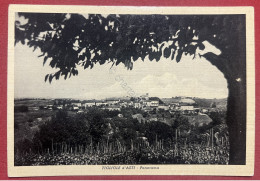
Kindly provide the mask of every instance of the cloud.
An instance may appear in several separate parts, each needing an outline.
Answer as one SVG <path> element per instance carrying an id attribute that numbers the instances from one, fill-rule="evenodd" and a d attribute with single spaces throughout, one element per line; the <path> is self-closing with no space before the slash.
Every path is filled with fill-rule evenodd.
<path id="1" fill-rule="evenodd" d="M 202 58 L 195 58 L 193 61 L 192 57 L 183 56 L 182 61 L 178 63 L 169 59 L 162 59 L 158 62 L 148 60 L 135 62 L 133 70 L 129 71 L 120 63 L 112 73 L 110 73 L 111 64 L 106 64 L 102 65 L 96 64 L 93 69 L 79 69 L 79 75 L 66 80 L 62 78 L 59 80 L 54 80 L 51 84 L 43 82 L 45 75 L 56 71 L 47 65 L 43 67 L 42 63 L 43 59 L 38 57 L 41 51 L 37 50 L 34 52 L 29 48 L 18 43 L 15 48 L 15 98 L 25 97 L 66 98 L 96 99 L 119 96 L 127 96 L 130 92 L 140 95 L 144 93 L 149 93 L 153 96 L 165 97 L 180 96 L 192 96 L 210 98 L 214 98 L 227 97 L 228 93 L 227 82 L 222 73 L 208 61 Z M 120 75 L 120 82 L 116 79 Z"/>
<path id="2" fill-rule="evenodd" d="M 142 94 L 147 92 L 148 93 L 152 96 L 164 97 L 183 96 L 199 97 L 208 98 L 222 98 L 227 97 L 228 91 L 227 93 L 227 88 L 223 86 L 223 88 L 219 89 L 214 88 L 207 86 L 206 86 L 199 81 L 196 77 L 184 78 L 177 78 L 177 76 L 173 73 L 166 72 L 160 76 L 151 75 L 151 74 L 148 75 L 133 85 L 133 89 L 136 90 L 137 93 Z"/>
<path id="3" fill-rule="evenodd" d="M 123 96 L 127 95 L 125 91 L 124 93 L 124 90 L 120 84 L 120 83 L 117 82 L 111 85 L 95 91 L 92 90 L 85 93 L 84 96 L 85 98 L 90 99 L 103 99 L 111 97 Z"/>

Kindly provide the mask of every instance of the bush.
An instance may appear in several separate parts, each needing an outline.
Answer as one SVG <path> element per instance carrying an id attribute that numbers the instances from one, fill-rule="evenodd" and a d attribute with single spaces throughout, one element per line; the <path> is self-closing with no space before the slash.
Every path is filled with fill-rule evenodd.
<path id="1" fill-rule="evenodd" d="M 14 108 L 14 112 L 28 112 L 28 106 L 15 106 Z"/>

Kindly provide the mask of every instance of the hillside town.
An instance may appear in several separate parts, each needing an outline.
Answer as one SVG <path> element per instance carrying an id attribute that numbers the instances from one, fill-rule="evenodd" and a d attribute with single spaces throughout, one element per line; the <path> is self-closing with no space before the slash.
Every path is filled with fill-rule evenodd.
<path id="1" fill-rule="evenodd" d="M 98 100 L 50 99 L 16 99 L 14 108 L 15 148 L 15 165 L 78 164 L 113 164 L 166 163 L 179 164 L 183 163 L 220 164 L 228 164 L 228 156 L 229 142 L 225 116 L 226 112 L 226 99 L 205 99 L 193 97 L 186 97 L 180 96 L 169 98 L 152 97 L 147 93 L 138 97 L 117 97 Z M 187 152 L 187 150 L 197 150 L 199 157 L 195 159 L 196 155 L 191 152 Z"/>
<path id="2" fill-rule="evenodd" d="M 209 104 L 211 105 L 201 105 L 195 102 L 192 97 L 176 96 L 177 97 L 168 98 L 150 97 L 148 92 L 147 93 L 138 97 L 128 97 L 110 98 L 98 100 L 93 99 L 91 100 L 84 100 L 62 99 L 52 99 L 52 104 L 35 106 L 29 106 L 28 109 L 36 111 L 41 110 L 60 110 L 64 109 L 72 111 L 76 113 L 86 113 L 89 108 L 98 108 L 103 110 L 114 111 L 118 111 L 120 112 L 122 108 L 133 108 L 138 109 L 145 113 L 146 117 L 142 114 L 135 114 L 131 116 L 136 119 L 140 122 L 155 121 L 167 122 L 167 114 L 163 114 L 166 116 L 163 118 L 159 116 L 160 112 L 168 113 L 168 115 L 173 115 L 177 113 L 184 115 L 190 115 L 194 116 L 199 115 L 201 118 L 211 112 L 225 111 L 226 107 L 226 100 L 224 100 L 224 104 L 220 105 L 216 105 L 216 102 L 212 101 Z M 123 117 L 124 115 L 118 113 L 118 117 Z"/>

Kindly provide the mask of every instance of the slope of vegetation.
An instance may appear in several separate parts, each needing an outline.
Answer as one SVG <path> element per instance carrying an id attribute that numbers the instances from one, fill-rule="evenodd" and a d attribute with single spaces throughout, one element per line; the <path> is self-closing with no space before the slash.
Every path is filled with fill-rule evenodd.
<path id="1" fill-rule="evenodd" d="M 102 110 L 98 108 L 93 108 L 84 113 L 71 115 L 65 110 L 60 110 L 47 121 L 37 126 L 37 127 L 31 135 L 32 139 L 25 138 L 21 139 L 15 143 L 15 165 L 33 165 L 56 164 L 117 164 L 122 163 L 126 164 L 143 163 L 184 163 L 187 161 L 190 163 L 204 163 L 211 162 L 210 159 L 203 161 L 197 161 L 184 155 L 191 154 L 186 151 L 200 149 L 201 155 L 208 150 L 222 150 L 223 159 L 220 159 L 217 163 L 223 164 L 227 163 L 228 155 L 223 156 L 225 150 L 226 154 L 228 149 L 227 129 L 225 125 L 225 114 L 217 113 L 212 113 L 210 116 L 212 120 L 209 124 L 197 125 L 191 124 L 188 118 L 179 114 L 172 117 L 172 124 L 168 124 L 158 121 L 144 122 L 144 123 L 132 118 L 131 115 L 139 112 L 135 109 L 123 109 L 121 112 L 125 117 L 118 117 L 119 111 L 114 111 Z M 80 162 L 73 160 L 68 161 L 68 157 L 80 157 L 79 155 L 87 157 Z M 94 161 L 89 161 L 94 158 L 99 158 Z M 215 159 L 216 155 L 211 158 Z"/>

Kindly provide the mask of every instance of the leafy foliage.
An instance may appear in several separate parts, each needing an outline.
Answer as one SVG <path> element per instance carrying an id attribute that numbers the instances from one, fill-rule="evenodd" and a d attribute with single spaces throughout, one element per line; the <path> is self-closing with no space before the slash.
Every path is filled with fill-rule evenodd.
<path id="1" fill-rule="evenodd" d="M 14 108 L 14 112 L 28 112 L 28 106 L 15 106 Z"/>
<path id="2" fill-rule="evenodd" d="M 15 43 L 20 42 L 36 49 L 38 48 L 42 51 L 43 65 L 49 61 L 50 67 L 59 69 L 55 73 L 46 75 L 45 80 L 51 82 L 53 78 L 58 79 L 62 76 L 66 79 L 72 75 L 78 75 L 77 67 L 92 68 L 97 63 L 102 64 L 109 62 L 116 65 L 122 63 L 129 69 L 133 69 L 133 63 L 140 58 L 143 60 L 147 57 L 152 61 L 154 60 L 159 61 L 161 57 L 170 58 L 179 62 L 183 55 L 191 55 L 196 56 L 196 50 L 205 48 L 203 42 L 208 41 L 222 51 L 222 55 L 218 57 L 214 54 L 209 52 L 201 56 L 205 57 L 224 72 L 226 77 L 232 75 L 229 73 L 225 73 L 229 67 L 226 67 L 223 63 L 233 64 L 232 61 L 239 57 L 234 53 L 240 49 L 239 44 L 241 35 L 241 31 L 244 27 L 244 16 L 234 15 L 214 15 L 210 16 L 194 15 L 181 16 L 175 15 L 117 15 L 111 14 L 106 17 L 99 14 L 90 14 L 87 19 L 78 14 L 18 13 L 20 16 L 24 16 L 28 21 L 25 25 L 16 21 L 15 28 Z M 236 75 L 236 72 L 231 73 Z"/>
<path id="3" fill-rule="evenodd" d="M 41 125 L 39 131 L 34 136 L 33 141 L 26 140 L 22 140 L 18 143 L 15 144 L 15 151 L 20 150 L 28 153 L 32 151 L 36 152 L 40 150 L 48 150 L 52 152 L 56 144 L 65 144 L 71 147 L 82 145 L 86 146 L 91 145 L 96 146 L 101 143 L 109 144 L 106 142 L 115 142 L 119 141 L 129 149 L 131 149 L 131 143 L 140 141 L 140 138 L 145 137 L 150 144 L 155 145 L 160 140 L 164 142 L 166 147 L 168 147 L 175 141 L 175 131 L 177 128 L 180 133 L 178 141 L 183 144 L 185 140 L 200 140 L 202 134 L 213 127 L 217 131 L 226 134 L 228 130 L 218 125 L 224 124 L 225 114 L 219 113 L 212 113 L 211 118 L 212 116 L 213 121 L 212 123 L 199 128 L 193 129 L 187 118 L 181 115 L 175 115 L 172 125 L 166 124 L 159 121 L 154 121 L 143 123 L 139 123 L 136 119 L 132 119 L 131 115 L 121 118 L 116 115 L 112 116 L 114 111 L 109 111 L 93 108 L 87 113 L 77 114 L 74 116 L 70 116 L 66 110 L 58 110 L 51 120 Z M 125 109 L 124 111 L 126 114 L 130 111 L 134 111 L 129 108 L 130 110 Z M 192 139 L 192 137 L 196 137 L 196 139 Z M 189 133 L 191 129 L 193 132 Z"/>
<path id="4" fill-rule="evenodd" d="M 175 117 L 173 125 L 172 124 L 173 129 L 189 130 L 190 129 L 190 125 L 187 117 L 185 117 L 179 114 L 178 113 Z"/>

